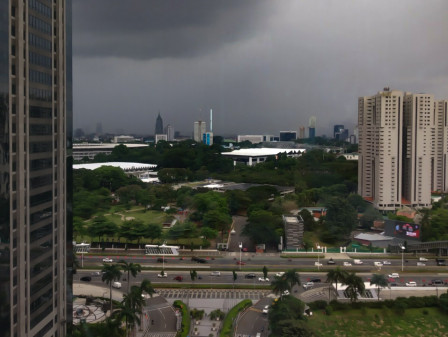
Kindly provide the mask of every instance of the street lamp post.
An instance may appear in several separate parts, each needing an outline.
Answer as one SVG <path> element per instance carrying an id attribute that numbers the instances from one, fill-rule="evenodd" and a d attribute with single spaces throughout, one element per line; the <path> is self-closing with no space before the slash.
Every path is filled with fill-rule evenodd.
<path id="1" fill-rule="evenodd" d="M 404 269 L 404 254 L 405 246 L 400 246 L 400 247 L 402 250 L 402 270 L 401 270 L 403 273 Z"/>
<path id="2" fill-rule="evenodd" d="M 321 249 L 321 248 L 318 244 L 317 247 L 318 253 L 317 251 L 318 255 L 318 272 L 320 269 L 320 260 L 319 249 Z"/>
<path id="3" fill-rule="evenodd" d="M 239 261 L 240 261 L 239 265 L 239 269 L 241 270 L 242 254 L 242 242 L 240 242 L 239 245 L 240 253 L 240 257 Z"/>

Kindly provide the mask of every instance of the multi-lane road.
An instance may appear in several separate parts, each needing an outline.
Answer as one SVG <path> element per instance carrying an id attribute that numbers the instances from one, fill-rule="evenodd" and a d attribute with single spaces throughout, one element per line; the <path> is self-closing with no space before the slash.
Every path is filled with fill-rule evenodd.
<path id="1" fill-rule="evenodd" d="M 218 269 L 234 269 L 239 270 L 268 267 L 267 268 L 279 270 L 291 268 L 311 268 L 316 267 L 317 258 L 282 258 L 275 254 L 265 254 L 261 255 L 245 253 L 241 256 L 242 266 L 239 265 L 240 258 L 239 254 L 230 255 L 215 257 L 205 257 L 206 263 L 196 263 L 188 256 L 181 257 L 177 256 L 164 256 L 164 268 L 189 269 L 207 269 L 211 268 Z M 84 266 L 97 266 L 102 264 L 105 257 L 111 258 L 115 263 L 122 259 L 128 262 L 138 263 L 148 267 L 162 268 L 163 263 L 159 260 L 163 258 L 159 256 L 131 255 L 123 256 L 110 255 L 104 256 L 90 255 L 84 254 L 83 261 Z M 322 268 L 338 266 L 343 266 L 344 262 L 352 263 L 352 267 L 343 267 L 357 271 L 365 271 L 377 269 L 373 262 L 379 262 L 388 261 L 390 265 L 383 265 L 382 268 L 389 269 L 394 269 L 399 268 L 401 271 L 402 261 L 400 258 L 392 259 L 386 259 L 381 256 L 376 259 L 363 259 L 363 265 L 357 265 L 353 264 L 353 259 L 334 259 L 335 265 L 328 264 L 329 259 L 320 258 L 319 261 L 322 265 Z M 419 271 L 430 270 L 437 266 L 434 258 L 421 265 L 417 265 L 418 259 L 406 259 L 403 263 L 405 269 L 410 267 L 413 270 L 419 269 Z M 439 268 L 445 269 L 448 272 L 447 266 Z"/>

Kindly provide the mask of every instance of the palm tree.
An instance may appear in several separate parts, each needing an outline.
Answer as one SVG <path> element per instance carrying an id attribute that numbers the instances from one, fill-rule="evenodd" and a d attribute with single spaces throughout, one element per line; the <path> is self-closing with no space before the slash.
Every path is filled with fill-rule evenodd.
<path id="1" fill-rule="evenodd" d="M 363 281 L 361 277 L 357 276 L 353 271 L 352 273 L 348 274 L 346 278 L 343 282 L 344 285 L 347 285 L 346 292 L 352 302 L 356 301 L 358 297 L 358 294 L 364 294 L 365 290 L 365 286 Z"/>
<path id="2" fill-rule="evenodd" d="M 301 284 L 300 280 L 299 275 L 296 270 L 297 269 L 290 269 L 285 272 L 285 274 L 281 277 L 286 279 L 291 289 L 296 285 L 300 286 Z"/>
<path id="3" fill-rule="evenodd" d="M 331 300 L 330 292 L 331 288 L 331 284 L 335 283 L 336 294 L 337 294 L 337 289 L 338 283 L 343 283 L 348 275 L 347 272 L 337 267 L 337 268 L 330 270 L 327 274 L 327 278 L 326 283 L 330 283 L 329 292 L 329 300 Z M 336 300 L 337 300 L 337 296 L 336 295 Z"/>
<path id="4" fill-rule="evenodd" d="M 283 294 L 286 290 L 291 291 L 290 285 L 285 277 L 275 277 L 273 281 L 272 280 L 271 285 L 273 288 L 273 292 L 277 295 L 281 294 L 280 295 L 282 299 Z"/>
<path id="5" fill-rule="evenodd" d="M 386 276 L 383 274 L 373 274 L 371 279 L 370 281 L 370 285 L 375 285 L 377 286 L 377 290 L 378 300 L 380 299 L 380 290 L 388 285 L 388 282 Z"/>
<path id="6" fill-rule="evenodd" d="M 141 283 L 140 285 L 141 293 L 146 292 L 151 298 L 155 292 L 155 291 L 151 283 L 148 279 L 144 279 Z"/>
<path id="7" fill-rule="evenodd" d="M 110 287 L 110 312 L 112 315 L 112 286 L 113 282 L 119 280 L 122 274 L 119 265 L 115 264 L 103 264 L 102 271 L 103 272 L 102 277 L 102 281 L 109 285 Z"/>
<path id="8" fill-rule="evenodd" d="M 118 309 L 114 312 L 113 316 L 119 321 L 125 320 L 126 334 L 128 335 L 131 330 L 135 325 L 136 324 L 140 324 L 140 318 L 138 314 L 140 313 L 141 315 L 141 310 L 140 312 L 131 306 L 133 305 L 129 299 L 128 300 L 124 299 L 119 305 Z M 124 297 L 129 295 L 130 294 L 125 294 Z"/>
<path id="9" fill-rule="evenodd" d="M 137 276 L 137 273 L 141 272 L 142 269 L 140 264 L 131 262 L 129 263 L 124 260 L 120 260 L 119 263 L 121 264 L 121 268 L 122 268 L 124 272 L 127 272 L 127 277 L 128 287 L 127 291 L 129 294 L 130 286 L 130 275 L 131 273 L 134 278 Z"/>

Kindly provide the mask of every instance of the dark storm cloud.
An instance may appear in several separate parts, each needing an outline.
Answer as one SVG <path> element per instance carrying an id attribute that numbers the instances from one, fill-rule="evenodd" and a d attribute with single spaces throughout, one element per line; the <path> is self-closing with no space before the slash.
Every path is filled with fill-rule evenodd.
<path id="1" fill-rule="evenodd" d="M 191 135 L 193 122 L 199 119 L 208 120 L 210 107 L 214 109 L 214 133 L 266 133 L 277 134 L 281 130 L 298 130 L 301 125 L 308 126 L 309 116 L 317 115 L 317 134 L 330 134 L 332 124 L 345 124 L 351 128 L 357 123 L 357 97 L 374 94 L 385 86 L 404 91 L 433 93 L 439 99 L 448 99 L 448 23 L 446 19 L 448 0 L 396 0 L 309 0 L 236 1 L 212 0 L 155 1 L 145 0 L 76 0 L 74 4 L 74 126 L 90 127 L 101 121 L 105 130 L 123 129 L 127 132 L 153 133 L 155 120 L 159 109 L 165 122 L 187 135 Z"/>
<path id="2" fill-rule="evenodd" d="M 192 1 L 170 0 L 76 0 L 73 7 L 75 28 L 77 36 L 74 47 L 75 53 L 82 56 L 119 57 L 137 59 L 192 57 L 201 53 L 213 51 L 226 43 L 230 43 L 253 33 L 257 24 L 262 24 L 263 20 L 259 15 L 261 8 L 267 4 L 264 0 L 196 0 Z"/>

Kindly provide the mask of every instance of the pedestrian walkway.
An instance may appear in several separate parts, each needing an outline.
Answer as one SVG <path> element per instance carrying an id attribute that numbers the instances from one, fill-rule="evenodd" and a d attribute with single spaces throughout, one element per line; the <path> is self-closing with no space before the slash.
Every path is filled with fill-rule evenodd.
<path id="1" fill-rule="evenodd" d="M 233 290 L 223 289 L 158 289 L 158 294 L 163 297 L 169 299 L 227 299 L 251 299 L 257 301 L 265 296 L 271 292 L 268 290 L 257 290 L 237 289 Z"/>

